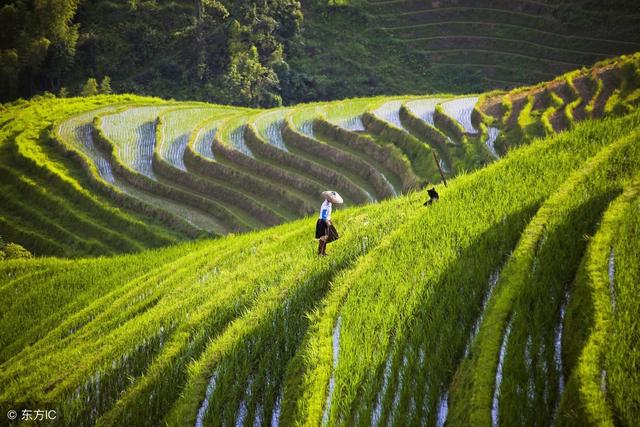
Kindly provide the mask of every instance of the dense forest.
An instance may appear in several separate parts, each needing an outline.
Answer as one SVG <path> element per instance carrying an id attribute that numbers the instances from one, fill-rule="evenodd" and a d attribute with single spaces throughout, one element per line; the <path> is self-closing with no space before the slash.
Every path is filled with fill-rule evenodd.
<path id="1" fill-rule="evenodd" d="M 256 0 L 240 2 L 229 0 L 164 1 L 145 0 L 139 1 L 17 0 L 4 5 L 0 11 L 1 40 L 0 96 L 3 101 L 29 96 L 44 90 L 65 94 L 79 94 L 83 83 L 89 78 L 103 80 L 106 76 L 116 81 L 119 92 L 150 92 L 229 103 L 266 106 L 281 105 L 282 80 L 291 85 L 286 56 L 299 33 L 302 17 L 300 2 L 296 0 Z"/>

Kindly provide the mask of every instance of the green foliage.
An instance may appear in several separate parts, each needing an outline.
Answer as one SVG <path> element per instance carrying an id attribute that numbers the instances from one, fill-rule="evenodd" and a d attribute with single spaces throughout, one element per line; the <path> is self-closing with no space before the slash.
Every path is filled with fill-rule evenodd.
<path id="1" fill-rule="evenodd" d="M 240 104 L 245 105 L 267 107 L 273 107 L 281 105 L 281 98 L 277 95 L 273 93 L 278 87 L 278 78 L 274 72 L 260 63 L 258 52 L 256 46 L 252 46 L 248 49 L 239 48 L 239 51 L 232 56 L 227 74 L 225 87 L 229 92 L 229 98 Z"/>
<path id="2" fill-rule="evenodd" d="M 4 255 L 4 259 L 23 259 L 32 258 L 32 254 L 26 249 L 22 246 L 18 244 L 14 243 L 8 243 L 0 250 Z"/>
<path id="3" fill-rule="evenodd" d="M 34 257 L 27 249 L 20 245 L 15 243 L 7 243 L 0 235 L 0 261 L 4 260 L 21 259 L 26 259 Z"/>
<path id="4" fill-rule="evenodd" d="M 191 206 L 187 202 L 216 184 L 261 200 L 272 185 L 276 198 L 304 195 L 315 207 L 320 189 L 346 178 L 334 164 L 328 175 L 313 158 L 294 149 L 335 155 L 339 150 L 373 166 L 378 162 L 415 185 L 415 173 L 434 173 L 430 147 L 377 110 L 380 105 L 392 102 L 399 107 L 412 97 L 375 98 L 315 104 L 265 112 L 197 103 L 180 103 L 129 96 L 101 96 L 61 99 L 46 97 L 0 110 L 0 231 L 9 241 L 19 242 L 38 255 L 111 255 L 124 252 L 139 253 L 88 259 L 43 258 L 5 261 L 0 266 L 0 410 L 6 412 L 12 402 L 43 401 L 56 403 L 66 423 L 82 425 L 194 425 L 198 417 L 206 425 L 265 423 L 280 409 L 280 425 L 357 424 L 433 425 L 439 408 L 448 401 L 451 425 L 488 425 L 502 333 L 514 310 L 512 340 L 506 347 L 504 394 L 500 398 L 503 424 L 517 424 L 525 418 L 553 422 L 557 369 L 541 369 L 533 391 L 543 399 L 528 414 L 516 405 L 529 385 L 518 367 L 524 357 L 530 324 L 537 326 L 535 341 L 548 366 L 563 287 L 574 279 L 576 269 L 603 212 L 640 165 L 637 141 L 638 111 L 628 117 L 582 123 L 563 134 L 512 150 L 504 159 L 474 173 L 464 173 L 438 189 L 442 200 L 422 209 L 425 195 L 407 186 L 407 194 L 377 203 L 340 208 L 332 217 L 343 237 L 329 246 L 329 256 L 318 260 L 312 234 L 316 215 L 264 230 L 145 251 L 141 249 L 177 241 L 188 234 L 168 231 L 180 222 L 156 224 L 152 206 L 197 222 L 196 214 L 238 214 L 236 204 Z M 637 328 L 630 326 L 636 309 L 635 276 L 624 273 L 637 267 L 636 210 L 625 216 L 628 227 L 615 234 L 619 323 L 597 324 L 593 332 L 614 331 L 616 349 L 624 355 L 632 351 Z M 624 357 L 608 352 L 605 358 L 615 416 L 633 421 L 637 376 L 626 378 Z M 364 114 L 368 130 L 354 132 L 336 125 Z M 201 170 L 180 164 L 181 148 L 200 158 Z M 166 166 L 189 174 L 191 179 L 169 180 Z M 490 277 L 506 263 L 494 294 L 490 294 Z M 587 335 L 593 329 L 578 324 L 572 336 Z M 579 303 L 573 313 L 592 313 L 590 306 Z M 101 159 L 111 163 L 113 176 L 106 174 Z M 148 210 L 128 208 L 132 199 Z M 576 389 L 564 391 L 586 402 Z M 483 141 L 468 142 L 473 149 Z"/>
<path id="5" fill-rule="evenodd" d="M 94 96 L 98 94 L 98 84 L 96 79 L 94 78 L 89 78 L 82 88 L 80 94 L 85 97 Z"/>
<path id="6" fill-rule="evenodd" d="M 78 6 L 78 0 L 47 0 L 36 2 L 16 0 L 5 3 L 0 10 L 0 24 L 2 31 L 0 38 L 0 68 L 3 84 L 0 88 L 0 100 L 5 101 L 13 99 L 20 95 L 34 95 L 29 85 L 44 79 L 50 83 L 39 90 L 57 89 L 63 74 L 73 62 L 78 38 L 78 26 L 71 23 Z"/>
<path id="7" fill-rule="evenodd" d="M 100 84 L 99 93 L 101 94 L 108 95 L 113 93 L 111 86 L 111 80 L 109 76 L 105 76 L 101 82 Z"/>

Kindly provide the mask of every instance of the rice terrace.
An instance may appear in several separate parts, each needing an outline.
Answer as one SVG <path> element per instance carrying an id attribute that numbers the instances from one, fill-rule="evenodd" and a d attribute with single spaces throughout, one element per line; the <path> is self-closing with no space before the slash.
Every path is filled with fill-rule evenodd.
<path id="1" fill-rule="evenodd" d="M 8 0 L 0 8 L 0 425 L 15 426 L 604 426 L 640 426 L 640 4 L 634 1 L 482 0 Z"/>

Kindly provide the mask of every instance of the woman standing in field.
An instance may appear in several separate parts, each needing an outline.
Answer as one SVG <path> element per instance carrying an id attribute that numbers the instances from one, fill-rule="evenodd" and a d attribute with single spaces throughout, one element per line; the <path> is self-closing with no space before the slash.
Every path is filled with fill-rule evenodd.
<path id="1" fill-rule="evenodd" d="M 342 198 L 336 191 L 324 191 L 322 194 L 325 199 L 320 208 L 320 214 L 316 224 L 315 238 L 319 240 L 318 255 L 321 256 L 326 256 L 326 246 L 328 242 L 330 226 L 332 225 L 331 220 L 332 205 L 344 203 Z"/>

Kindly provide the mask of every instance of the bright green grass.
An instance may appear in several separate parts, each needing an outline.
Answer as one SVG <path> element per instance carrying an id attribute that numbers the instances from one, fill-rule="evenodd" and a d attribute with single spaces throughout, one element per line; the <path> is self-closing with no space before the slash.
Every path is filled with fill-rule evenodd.
<path id="1" fill-rule="evenodd" d="M 102 96 L 88 99 L 76 98 L 62 100 L 52 99 L 37 100 L 7 109 L 3 114 L 12 119 L 5 122 L 0 130 L 0 163 L 7 168 L 5 182 L 10 182 L 10 176 L 22 175 L 23 186 L 13 186 L 12 192 L 21 188 L 20 201 L 29 203 L 32 210 L 42 210 L 43 219 L 50 215 L 44 209 L 48 201 L 58 205 L 54 217 L 68 211 L 71 219 L 74 215 L 82 219 L 79 223 L 94 223 L 96 228 L 105 227 L 110 231 L 97 235 L 97 239 L 112 247 L 97 254 L 136 250 L 138 243 L 145 247 L 175 242 L 177 235 L 159 227 L 154 220 L 145 226 L 138 216 L 113 207 L 111 202 L 98 195 L 90 188 L 84 171 L 76 164 L 61 154 L 52 146 L 49 134 L 50 128 L 63 119 L 78 113 L 111 104 L 120 104 L 133 101 L 152 102 L 157 100 L 130 96 Z M 88 253 L 68 243 L 47 244 L 47 239 L 57 240 L 52 236 L 47 236 L 49 227 L 44 222 L 41 233 L 44 242 L 33 249 L 38 254 L 60 254 L 60 244 L 67 255 L 77 256 Z M 29 221 L 36 224 L 42 223 L 35 214 L 20 218 L 18 212 L 14 211 L 5 218 L 9 221 Z M 9 227 L 1 230 L 4 236 L 20 235 L 17 228 Z M 120 244 L 113 242 L 113 238 L 120 239 Z M 71 226 L 69 231 L 76 233 L 75 227 Z M 6 192 L 4 196 L 9 197 L 11 192 Z M 39 207 L 41 199 L 45 204 Z M 48 194 L 40 195 L 43 190 Z"/>
<path id="2" fill-rule="evenodd" d="M 269 423 L 278 407 L 281 425 L 349 424 L 435 424 L 439 410 L 451 390 L 450 422 L 455 425 L 483 424 L 490 415 L 496 359 L 507 312 L 498 302 L 508 290 L 509 307 L 520 307 L 508 282 L 510 263 L 520 265 L 519 239 L 536 230 L 536 217 L 560 217 L 592 196 L 607 195 L 597 209 L 585 210 L 596 218 L 637 167 L 637 142 L 631 137 L 620 140 L 639 124 L 638 112 L 627 118 L 579 124 L 573 130 L 510 152 L 505 158 L 487 168 L 452 180 L 447 188 L 439 187 L 441 201 L 423 209 L 424 194 L 414 193 L 376 204 L 337 210 L 333 218 L 343 237 L 328 247 L 329 257 L 317 259 L 312 233 L 315 218 L 308 218 L 257 232 L 190 243 L 129 255 L 72 262 L 58 259 L 4 262 L 0 265 L 1 337 L 0 401 L 53 401 L 67 424 L 130 425 L 193 425 L 199 418 L 205 425 Z M 626 237 L 628 233 L 615 238 L 619 254 L 616 288 L 621 313 L 633 313 L 632 279 L 625 279 L 624 266 L 634 263 L 637 241 Z M 638 390 L 634 382 L 616 373 L 628 366 L 611 355 L 608 364 L 615 386 L 616 412 L 631 418 L 634 408 L 623 396 Z M 507 263 L 471 350 L 471 362 L 463 357 L 492 276 Z M 634 352 L 626 316 L 613 329 L 622 352 Z M 577 259 L 584 250 L 583 231 L 576 230 L 565 239 L 575 243 Z M 558 304 L 543 307 L 540 316 L 557 319 Z M 543 286 L 530 286 L 531 298 L 544 296 Z M 472 363 L 484 350 L 492 361 L 480 364 Z M 486 377 L 487 388 L 475 380 L 468 384 L 460 381 Z M 514 334 L 525 324 L 513 321 Z M 549 246 L 557 234 L 550 228 Z M 505 402 L 505 421 L 511 419 Z"/>

